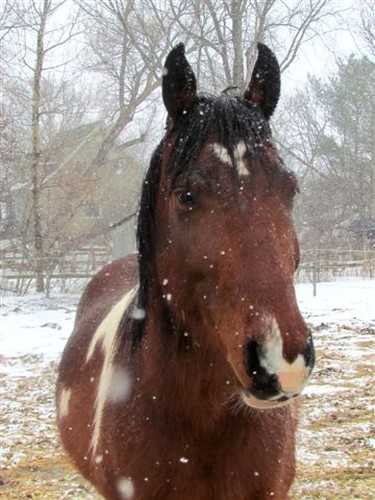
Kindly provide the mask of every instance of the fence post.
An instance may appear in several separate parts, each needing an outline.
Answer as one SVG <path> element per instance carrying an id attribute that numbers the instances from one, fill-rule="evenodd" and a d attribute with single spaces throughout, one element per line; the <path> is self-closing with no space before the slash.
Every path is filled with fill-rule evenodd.
<path id="1" fill-rule="evenodd" d="M 313 267 L 312 271 L 313 283 L 313 295 L 314 297 L 317 295 L 317 291 L 318 271 L 318 259 L 316 250 L 314 250 L 313 253 Z"/>

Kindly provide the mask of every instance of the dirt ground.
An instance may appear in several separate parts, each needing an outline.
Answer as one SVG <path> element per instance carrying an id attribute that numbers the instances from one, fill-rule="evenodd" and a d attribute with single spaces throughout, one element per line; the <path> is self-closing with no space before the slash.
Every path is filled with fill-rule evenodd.
<path id="1" fill-rule="evenodd" d="M 375 498 L 374 453 L 375 440 L 373 359 L 375 328 L 338 327 L 322 324 L 314 332 L 318 359 L 313 379 L 304 398 L 298 440 L 298 473 L 291 495 L 291 499 L 354 499 L 369 500 Z M 0 497 L 6 499 L 81 499 L 92 500 L 100 498 L 82 478 L 75 473 L 60 448 L 55 425 L 54 404 L 54 389 L 56 362 L 44 368 L 41 375 L 35 376 L 35 365 L 41 361 L 34 354 L 22 358 L 25 367 L 33 367 L 28 376 L 1 375 L 1 387 L 3 394 L 1 408 L 1 457 L 3 466 L 0 481 Z"/>

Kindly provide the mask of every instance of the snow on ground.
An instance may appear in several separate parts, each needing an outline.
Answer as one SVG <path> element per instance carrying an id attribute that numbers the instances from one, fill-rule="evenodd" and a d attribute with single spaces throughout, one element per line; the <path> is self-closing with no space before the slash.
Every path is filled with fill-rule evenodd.
<path id="1" fill-rule="evenodd" d="M 1 372 L 16 375 L 27 374 L 30 368 L 24 361 L 25 357 L 39 359 L 37 369 L 59 358 L 73 327 L 76 308 L 79 296 L 73 295 L 63 295 L 48 299 L 41 295 L 36 295 L 2 297 L 1 304 L 0 333 L 0 357 L 2 355 Z"/>
<path id="2" fill-rule="evenodd" d="M 320 499 L 370 499 L 374 490 L 374 446 L 375 440 L 373 416 L 374 409 L 373 376 L 375 321 L 375 281 L 358 281 L 318 283 L 317 296 L 313 297 L 311 284 L 296 285 L 297 297 L 303 315 L 312 329 L 317 352 L 317 363 L 311 383 L 305 390 L 298 441 L 299 474 L 291 498 Z M 54 421 L 54 385 L 57 363 L 73 325 L 78 295 L 59 295 L 49 299 L 35 294 L 22 297 L 6 296 L 2 298 L 0 325 L 0 376 L 2 397 L 1 420 L 1 464 L 3 468 L 3 481 L 0 476 L 0 497 L 3 489 L 6 498 L 34 498 L 53 499 L 69 497 L 87 499 L 97 498 L 82 480 L 69 467 L 60 451 Z M 69 489 L 65 484 L 69 477 Z"/>
<path id="3" fill-rule="evenodd" d="M 300 284 L 296 285 L 297 298 L 302 312 L 307 322 L 318 327 L 320 323 L 333 324 L 344 326 L 348 324 L 359 327 L 367 327 L 369 323 L 375 324 L 375 280 L 357 280 L 355 281 L 321 283 L 317 285 L 317 293 L 316 298 L 312 296 L 312 284 Z"/>
<path id="4" fill-rule="evenodd" d="M 60 295 L 48 299 L 43 296 L 31 294 L 23 297 L 6 296 L 2 297 L 1 306 L 0 329 L 0 356 L 2 356 L 1 373 L 17 375 L 25 373 L 30 369 L 24 361 L 29 355 L 40 360 L 36 369 L 58 359 L 73 328 L 76 307 L 80 295 Z M 313 297 L 311 284 L 300 284 L 296 286 L 297 297 L 304 319 L 315 328 L 321 328 L 325 325 L 338 327 L 365 328 L 370 325 L 375 326 L 375 281 L 348 281 L 342 282 L 318 283 L 317 297 Z M 360 356 L 362 352 L 360 348 L 352 346 L 351 354 Z M 361 337 L 361 342 L 366 342 L 370 339 L 364 333 Z"/>
<path id="5" fill-rule="evenodd" d="M 317 356 L 316 366 L 310 383 L 304 392 L 299 431 L 297 438 L 297 456 L 299 471 L 293 491 L 296 498 L 309 499 L 373 499 L 375 490 L 374 459 L 375 432 L 374 417 L 375 301 L 375 281 L 349 281 L 318 284 L 317 297 L 311 296 L 311 285 L 301 284 L 296 287 L 300 308 L 308 324 L 312 327 Z"/>

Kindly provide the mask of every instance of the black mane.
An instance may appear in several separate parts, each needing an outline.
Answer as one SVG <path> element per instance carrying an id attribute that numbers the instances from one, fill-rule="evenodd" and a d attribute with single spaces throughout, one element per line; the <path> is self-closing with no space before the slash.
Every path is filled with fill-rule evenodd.
<path id="1" fill-rule="evenodd" d="M 172 182 L 183 173 L 188 172 L 206 140 L 207 134 L 212 132 L 217 135 L 218 141 L 228 150 L 234 165 L 234 149 L 239 140 L 244 141 L 249 151 L 252 155 L 256 154 L 271 137 L 270 125 L 259 108 L 251 102 L 237 96 L 222 94 L 218 96 L 203 94 L 196 105 L 186 113 L 182 115 L 177 125 L 177 137 L 170 165 L 168 167 Z"/>
<path id="2" fill-rule="evenodd" d="M 155 230 L 155 209 L 158 192 L 158 184 L 161 162 L 161 155 L 164 143 L 176 135 L 170 163 L 166 166 L 172 185 L 179 176 L 188 173 L 204 144 L 209 133 L 216 134 L 217 139 L 228 151 L 234 166 L 235 146 L 240 140 L 244 141 L 250 154 L 256 156 L 262 153 L 263 147 L 271 138 L 270 126 L 260 109 L 252 103 L 242 98 L 222 94 L 218 96 L 201 95 L 198 102 L 184 114 L 183 113 L 174 128 L 168 132 L 153 154 L 143 185 L 137 227 L 137 241 L 139 268 L 139 289 L 137 301 L 135 306 L 147 312 L 148 304 L 148 293 L 152 280 L 156 278 L 153 272 L 152 266 L 154 242 L 153 237 Z M 133 346 L 137 346 L 143 337 L 144 320 L 135 320 L 131 329 Z M 233 168 L 234 174 L 237 169 Z"/>

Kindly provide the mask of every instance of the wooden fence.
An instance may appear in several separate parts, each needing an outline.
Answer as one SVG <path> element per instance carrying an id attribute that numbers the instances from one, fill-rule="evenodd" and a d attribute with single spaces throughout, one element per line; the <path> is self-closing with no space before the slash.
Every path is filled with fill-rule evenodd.
<path id="1" fill-rule="evenodd" d="M 296 275 L 296 283 L 302 283 L 311 282 L 315 291 L 317 282 L 334 281 L 359 278 L 371 279 L 375 278 L 375 251 L 366 251 L 339 249 L 317 249 L 310 251 L 302 252 L 300 265 Z M 64 291 L 82 288 L 87 281 L 105 264 L 112 259 L 106 247 L 91 247 L 68 253 L 53 262 L 46 263 L 46 282 L 47 292 L 51 287 Z M 31 258 L 16 252 L 2 251 L 0 257 L 0 272 L 2 280 L 0 288 L 18 293 L 25 293 L 34 285 L 33 262 Z"/>
<path id="2" fill-rule="evenodd" d="M 80 288 L 100 269 L 112 259 L 106 247 L 95 246 L 97 247 L 83 248 L 74 252 L 70 252 L 61 257 L 46 261 L 45 266 L 45 278 L 46 290 L 48 294 L 51 287 L 58 286 L 62 292 L 67 291 L 73 288 Z M 21 294 L 26 292 L 33 286 L 35 278 L 34 271 L 34 262 L 32 257 L 13 251 L 2 251 L 0 257 L 1 289 L 10 291 Z"/>
<path id="3" fill-rule="evenodd" d="M 296 275 L 295 281 L 298 283 L 312 283 L 314 296 L 316 294 L 317 284 L 320 282 L 325 282 L 358 279 L 375 279 L 375 251 L 371 250 L 362 250 L 324 249 L 316 249 L 314 250 L 302 253 L 300 265 Z"/>

